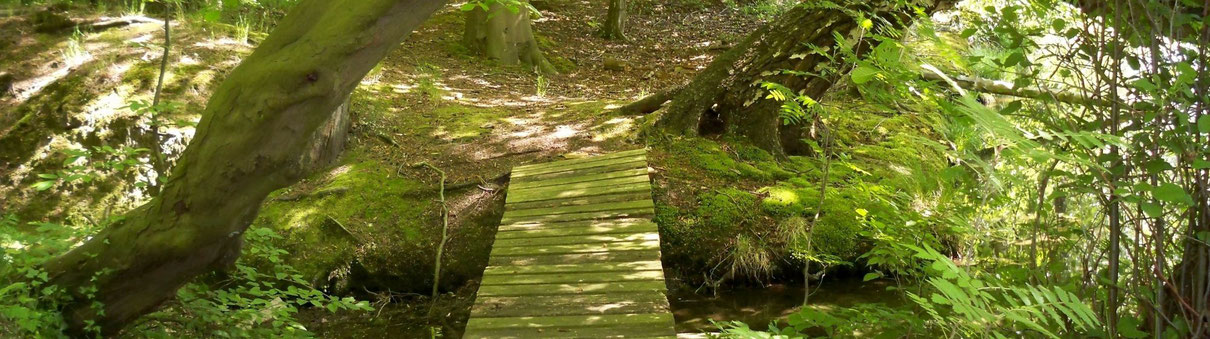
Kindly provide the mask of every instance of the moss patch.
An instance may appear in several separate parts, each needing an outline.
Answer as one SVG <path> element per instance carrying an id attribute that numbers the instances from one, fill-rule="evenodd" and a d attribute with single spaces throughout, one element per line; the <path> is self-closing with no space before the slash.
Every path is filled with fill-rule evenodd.
<path id="1" fill-rule="evenodd" d="M 737 141 L 658 136 L 654 158 L 664 189 L 657 191 L 657 219 L 665 233 L 665 256 L 690 275 L 681 277 L 690 282 L 701 281 L 701 271 L 711 272 L 707 279 L 730 278 L 760 280 L 780 272 L 797 277 L 804 259 L 861 264 L 861 256 L 872 247 L 872 219 L 884 224 L 904 225 L 909 221 L 924 220 L 932 208 L 928 200 L 919 198 L 933 195 L 942 188 L 937 174 L 948 167 L 943 146 L 932 140 L 944 122 L 934 107 L 905 102 L 915 111 L 897 112 L 872 108 L 859 101 L 830 98 L 831 113 L 825 122 L 837 141 L 830 162 L 815 156 L 795 156 L 780 160 L 758 148 Z M 826 194 L 820 203 L 825 163 L 828 169 Z"/>

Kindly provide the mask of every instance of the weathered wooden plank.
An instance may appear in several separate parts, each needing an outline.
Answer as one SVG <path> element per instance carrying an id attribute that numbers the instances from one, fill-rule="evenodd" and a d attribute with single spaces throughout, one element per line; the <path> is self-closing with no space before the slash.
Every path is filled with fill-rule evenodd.
<path id="1" fill-rule="evenodd" d="M 549 174 L 575 171 L 594 168 L 607 167 L 612 165 L 633 163 L 636 162 L 646 163 L 646 155 L 636 155 L 622 158 L 608 159 L 596 161 L 577 164 L 525 171 L 520 171 L 514 170 L 511 175 L 511 178 L 523 179 L 528 177 Z"/>
<path id="2" fill-rule="evenodd" d="M 656 323 L 671 323 L 673 319 L 671 313 L 663 312 L 659 313 L 634 314 L 612 315 L 581 315 L 537 317 L 492 317 L 472 318 L 468 323 L 468 327 L 473 326 L 478 329 L 523 328 L 585 327 L 595 327 L 609 325 L 636 325 Z"/>
<path id="3" fill-rule="evenodd" d="M 613 172 L 634 169 L 647 168 L 647 162 L 643 160 L 630 161 L 630 162 L 610 164 L 596 167 L 573 169 L 556 172 L 550 172 L 539 174 L 534 174 L 521 177 L 511 177 L 511 182 L 516 183 L 523 183 L 527 182 L 548 180 L 561 178 Z"/>
<path id="4" fill-rule="evenodd" d="M 499 297 L 482 297 L 477 299 L 471 313 L 471 317 L 499 317 L 612 314 L 636 314 L 669 312 L 667 297 L 659 291 L 645 291 L 620 294 L 563 295 L 545 296 Z"/>
<path id="5" fill-rule="evenodd" d="M 515 222 L 525 220 L 537 216 L 542 216 L 566 214 L 605 211 L 636 209 L 645 208 L 654 209 L 653 200 L 649 199 L 631 201 L 617 202 L 611 202 L 599 204 L 561 207 L 530 209 L 517 210 L 513 209 L 507 210 L 501 220 L 501 224 L 510 224 Z"/>
<path id="6" fill-rule="evenodd" d="M 616 152 L 598 155 L 575 159 L 568 159 L 539 163 L 523 165 L 514 167 L 514 170 L 526 171 L 535 169 L 548 168 L 557 166 L 595 161 L 606 159 L 622 158 L 646 153 L 646 149 L 635 149 L 626 151 Z"/>
<path id="7" fill-rule="evenodd" d="M 625 282 L 580 283 L 568 284 L 539 284 L 517 285 L 492 285 L 480 286 L 477 296 L 522 296 L 545 295 L 589 294 L 622 293 L 656 291 L 662 292 L 666 290 L 665 281 L 631 281 Z"/>
<path id="8" fill-rule="evenodd" d="M 657 232 L 659 227 L 651 221 L 619 222 L 607 222 L 611 220 L 601 220 L 603 221 L 575 222 L 580 226 L 562 226 L 569 223 L 547 224 L 527 224 L 511 226 L 509 230 L 500 230 L 497 234 L 497 241 L 525 238 L 558 237 L 572 235 L 582 235 L 627 234 Z"/>
<path id="9" fill-rule="evenodd" d="M 645 159 L 646 154 L 642 151 L 637 150 L 584 158 L 555 161 L 544 163 L 520 166 L 514 167 L 512 171 L 514 175 L 522 176 L 526 174 L 534 174 L 552 170 L 576 168 L 581 168 L 609 162 L 621 162 L 632 161 L 637 158 Z"/>
<path id="10" fill-rule="evenodd" d="M 634 338 L 676 338 L 672 323 L 653 322 L 642 324 L 615 324 L 586 327 L 526 328 L 477 329 L 469 327 L 463 338 L 471 339 L 490 338 L 498 339 L 509 338 Z"/>
<path id="11" fill-rule="evenodd" d="M 657 251 L 660 249 L 658 240 L 644 240 L 642 241 L 636 241 L 609 243 L 600 243 L 542 246 L 512 247 L 493 248 L 491 256 L 519 256 L 553 254 L 592 253 L 619 251 L 652 250 Z"/>
<path id="12" fill-rule="evenodd" d="M 648 240 L 659 241 L 659 233 L 652 231 L 640 233 L 610 234 L 602 235 L 583 235 L 577 234 L 554 237 L 524 238 L 502 239 L 497 239 L 492 247 L 502 247 L 543 246 L 594 243 L 605 243 Z"/>
<path id="13" fill-rule="evenodd" d="M 524 196 L 532 194 L 544 194 L 550 192 L 556 192 L 572 190 L 585 190 L 597 187 L 623 185 L 623 184 L 648 183 L 650 182 L 648 175 L 642 175 L 630 176 L 600 180 L 558 185 L 529 188 L 509 188 L 509 195 Z"/>
<path id="14" fill-rule="evenodd" d="M 564 264 L 560 265 L 539 265 L 517 266 L 488 266 L 485 270 L 484 275 L 495 274 L 520 274 L 543 273 L 587 272 L 604 272 L 634 270 L 651 270 L 662 269 L 662 263 L 658 260 L 645 260 L 640 261 L 613 263 Z"/>
<path id="15" fill-rule="evenodd" d="M 603 203 L 625 201 L 630 201 L 644 199 L 651 199 L 650 191 L 642 190 L 634 192 L 601 195 L 582 197 L 576 197 L 546 200 L 512 203 L 507 205 L 507 209 L 528 209 L 550 207 L 574 206 Z"/>
<path id="16" fill-rule="evenodd" d="M 590 283 L 636 281 L 663 281 L 664 277 L 662 270 L 648 270 L 646 271 L 606 272 L 579 272 L 557 273 L 525 274 L 511 274 L 503 275 L 499 274 L 485 275 L 482 279 L 481 286 L 505 285 L 540 284 L 565 283 Z"/>
<path id="17" fill-rule="evenodd" d="M 552 255 L 501 256 L 490 256 L 488 265 L 501 266 L 544 265 L 600 263 L 613 263 L 656 260 L 660 260 L 660 252 L 651 250 L 643 250 L 639 251 L 621 251 L 590 253 L 575 253 Z"/>
<path id="18" fill-rule="evenodd" d="M 506 198 L 506 203 L 509 204 L 531 201 L 549 200 L 578 197 L 582 197 L 634 192 L 650 192 L 650 183 L 646 182 L 638 182 L 634 183 L 601 187 L 595 187 L 563 190 L 557 189 L 529 192 L 521 192 L 514 194 L 510 192 Z"/>
<path id="19" fill-rule="evenodd" d="M 509 185 L 509 189 L 530 189 L 542 187 L 563 185 L 627 177 L 636 176 L 645 176 L 649 173 L 647 168 L 636 168 L 617 171 L 579 176 L 559 178 L 554 179 L 537 181 L 521 182 Z"/>
<path id="20" fill-rule="evenodd" d="M 608 226 L 627 225 L 641 223 L 651 222 L 650 219 L 642 217 L 636 217 L 632 218 L 595 219 L 560 221 L 523 221 L 500 226 L 498 232 L 530 230 L 553 228 L 580 227 L 595 226 Z"/>
<path id="21" fill-rule="evenodd" d="M 599 220 L 625 218 L 647 217 L 654 215 L 654 209 L 650 207 L 641 207 L 621 210 L 588 212 L 548 215 L 523 217 L 517 218 L 504 225 L 506 226 L 555 223 L 574 221 Z"/>

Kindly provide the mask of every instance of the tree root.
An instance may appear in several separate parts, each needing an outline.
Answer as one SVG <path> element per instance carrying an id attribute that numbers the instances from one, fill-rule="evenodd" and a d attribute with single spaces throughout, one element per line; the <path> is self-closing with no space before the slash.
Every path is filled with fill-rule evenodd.
<path id="1" fill-rule="evenodd" d="M 617 112 L 626 115 L 642 115 L 654 112 L 662 108 L 664 104 L 672 100 L 686 86 L 683 85 L 649 95 L 631 103 L 618 108 Z"/>

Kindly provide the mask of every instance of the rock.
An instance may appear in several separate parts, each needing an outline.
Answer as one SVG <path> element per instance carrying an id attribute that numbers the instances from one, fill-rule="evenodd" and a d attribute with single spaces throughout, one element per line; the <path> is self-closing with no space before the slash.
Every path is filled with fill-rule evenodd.
<path id="1" fill-rule="evenodd" d="M 8 95 L 11 91 L 14 82 L 14 78 L 10 73 L 0 72 L 0 97 L 4 97 Z"/>
<path id="2" fill-rule="evenodd" d="M 35 31 L 39 33 L 48 33 L 57 32 L 75 26 L 76 24 L 73 20 L 69 18 L 60 11 L 56 11 L 52 8 L 35 13 L 33 19 Z"/>
<path id="3" fill-rule="evenodd" d="M 622 60 L 616 58 L 610 57 L 605 57 L 603 65 L 604 69 L 612 71 L 624 71 L 628 66 L 626 62 Z"/>

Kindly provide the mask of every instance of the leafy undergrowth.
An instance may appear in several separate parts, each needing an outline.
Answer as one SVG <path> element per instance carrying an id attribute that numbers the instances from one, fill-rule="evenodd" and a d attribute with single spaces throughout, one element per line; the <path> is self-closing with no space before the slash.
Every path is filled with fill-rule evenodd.
<path id="1" fill-rule="evenodd" d="M 682 281 L 695 287 L 731 280 L 758 281 L 801 279 L 801 267 L 809 259 L 819 269 L 850 267 L 865 271 L 904 273 L 913 266 L 898 261 L 904 249 L 891 245 L 912 236 L 912 242 L 940 245 L 952 235 L 943 216 L 936 213 L 941 182 L 938 174 L 948 167 L 940 144 L 928 138 L 941 123 L 939 113 L 924 107 L 901 111 L 884 110 L 834 94 L 829 102 L 830 115 L 823 121 L 834 134 L 836 145 L 828 152 L 834 156 L 827 164 L 827 188 L 821 192 L 825 163 L 818 155 L 822 148 L 815 146 L 816 156 L 793 156 L 779 160 L 763 150 L 736 141 L 701 138 L 660 137 L 652 159 L 657 170 L 657 218 L 665 242 L 664 257 L 678 264 L 675 269 L 682 272 L 709 272 L 705 275 L 681 274 Z"/>
<path id="2" fill-rule="evenodd" d="M 429 325 L 456 332 L 469 314 L 469 304 L 501 211 L 507 171 L 515 165 L 643 147 L 635 127 L 649 123 L 644 117 L 618 115 L 612 108 L 648 93 L 682 82 L 757 23 L 739 9 L 678 3 L 640 3 L 632 14 L 630 43 L 597 39 L 591 18 L 605 12 L 604 2 L 589 5 L 552 3 L 535 25 L 542 46 L 563 74 L 540 77 L 520 67 L 504 66 L 469 55 L 460 47 L 462 14 L 452 7 L 439 12 L 371 73 L 351 97 L 352 130 L 347 152 L 336 164 L 272 195 L 247 233 L 250 242 L 235 270 L 191 283 L 168 308 L 136 326 L 147 335 L 223 336 L 306 335 L 304 328 L 340 331 L 368 323 L 427 330 Z M 0 17 L 3 69 L 17 69 L 15 95 L 0 99 L 0 140 L 23 147 L 0 149 L 5 177 L 0 183 L 1 211 L 16 218 L 10 227 L 32 238 L 4 239 L 4 246 L 60 240 L 65 245 L 46 250 L 47 257 L 65 249 L 146 198 L 148 193 L 135 183 L 151 181 L 148 157 L 129 156 L 135 165 L 124 171 L 107 171 L 87 182 L 54 181 L 43 192 L 30 187 L 48 179 L 38 176 L 70 168 L 66 151 L 97 146 L 148 153 L 147 119 L 126 108 L 132 102 L 149 100 L 158 73 L 160 26 L 146 23 L 97 33 L 34 34 L 25 27 L 27 16 Z M 192 137 L 192 126 L 214 86 L 251 50 L 246 30 L 189 18 L 174 22 L 174 48 L 165 85 L 165 100 L 180 103 L 168 118 L 185 122 L 161 132 L 171 135 L 163 145 L 170 160 Z M 451 234 L 443 259 L 442 298 L 434 303 L 417 295 L 428 293 L 441 222 L 437 174 L 417 164 L 428 163 L 446 171 Z M 353 296 L 373 303 L 386 317 L 350 311 L 364 306 L 329 295 Z M 604 59 L 619 59 L 623 69 L 606 69 Z M 443 312 L 430 313 L 418 306 L 430 303 Z M 322 310 L 329 304 L 340 312 L 333 317 Z M 48 220 L 68 220 L 58 224 L 25 224 Z M 43 293 L 33 288 L 12 293 Z M 94 16 L 72 10 L 72 16 Z"/>

